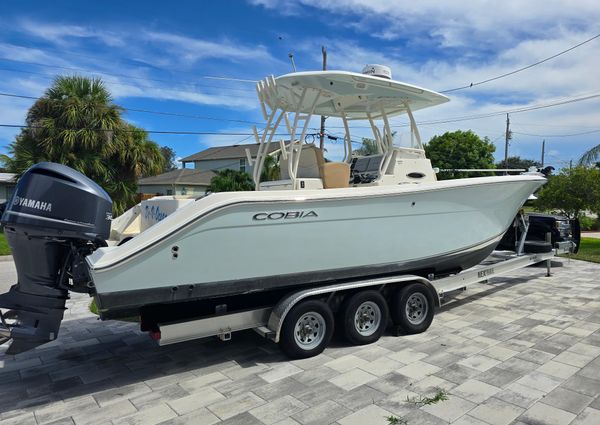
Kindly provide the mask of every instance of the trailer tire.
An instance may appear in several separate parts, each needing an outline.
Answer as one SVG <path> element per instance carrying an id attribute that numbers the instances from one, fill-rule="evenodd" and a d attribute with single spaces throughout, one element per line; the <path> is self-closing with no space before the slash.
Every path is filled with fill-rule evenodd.
<path id="1" fill-rule="evenodd" d="M 423 332 L 428 329 L 433 319 L 434 313 L 434 300 L 431 291 L 425 285 L 418 283 L 412 283 L 397 290 L 392 296 L 391 315 L 395 325 L 397 325 L 405 334 L 415 334 Z"/>
<path id="2" fill-rule="evenodd" d="M 344 302 L 340 311 L 341 325 L 345 338 L 351 343 L 355 345 L 363 345 L 372 343 L 378 340 L 382 335 L 386 329 L 388 314 L 388 307 L 386 301 L 379 291 L 371 290 L 366 290 L 349 296 Z"/>
<path id="3" fill-rule="evenodd" d="M 334 318 L 331 309 L 327 303 L 317 300 L 306 300 L 293 307 L 287 315 L 282 325 L 279 343 L 281 350 L 288 356 L 295 359 L 307 358 L 320 354 L 328 345 L 332 337 L 334 329 Z"/>

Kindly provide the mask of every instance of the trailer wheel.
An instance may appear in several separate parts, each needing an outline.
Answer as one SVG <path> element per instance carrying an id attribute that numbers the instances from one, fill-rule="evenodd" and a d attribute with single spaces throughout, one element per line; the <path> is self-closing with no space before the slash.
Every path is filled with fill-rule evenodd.
<path id="1" fill-rule="evenodd" d="M 370 290 L 366 290 L 355 294 L 346 299 L 341 310 L 342 327 L 344 335 L 349 342 L 356 345 L 370 344 L 378 340 L 382 335 L 387 325 L 388 307 L 384 298 L 378 291 Z"/>
<path id="2" fill-rule="evenodd" d="M 408 334 L 414 334 L 424 332 L 430 325 L 433 319 L 434 311 L 434 301 L 430 289 L 419 283 L 414 283 L 401 288 L 393 294 L 391 311 L 394 323 L 399 326 L 402 331 Z"/>
<path id="3" fill-rule="evenodd" d="M 334 321 L 333 314 L 327 303 L 317 300 L 308 300 L 300 303 L 291 309 L 284 321 L 281 330 L 279 345 L 283 352 L 289 357 L 298 359 L 311 357 L 320 354 L 326 347 L 329 343 L 333 334 L 334 326 Z"/>

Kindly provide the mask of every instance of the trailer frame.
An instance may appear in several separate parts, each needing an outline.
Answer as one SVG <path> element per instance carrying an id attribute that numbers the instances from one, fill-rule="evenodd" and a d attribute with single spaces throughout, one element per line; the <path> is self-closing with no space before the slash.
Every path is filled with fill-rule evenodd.
<path id="1" fill-rule="evenodd" d="M 374 289 L 381 292 L 413 283 L 422 284 L 430 290 L 436 307 L 442 306 L 446 297 L 450 293 L 466 289 L 471 285 L 535 264 L 546 261 L 546 277 L 551 275 L 551 259 L 559 254 L 571 252 L 573 243 L 567 242 L 559 244 L 548 253 L 517 253 L 509 251 L 494 251 L 488 258 L 478 265 L 455 274 L 438 278 L 431 275 L 427 278 L 409 274 L 352 281 L 324 285 L 296 291 L 285 296 L 272 306 L 233 312 L 219 312 L 212 315 L 199 318 L 158 324 L 158 332 L 154 332 L 154 337 L 161 346 L 211 336 L 215 336 L 224 341 L 230 340 L 233 332 L 252 329 L 262 336 L 276 343 L 280 342 L 282 327 L 287 316 L 294 306 L 307 299 L 321 298 L 328 302 L 338 295 L 362 289 Z M 522 249 L 522 243 L 518 247 Z"/>

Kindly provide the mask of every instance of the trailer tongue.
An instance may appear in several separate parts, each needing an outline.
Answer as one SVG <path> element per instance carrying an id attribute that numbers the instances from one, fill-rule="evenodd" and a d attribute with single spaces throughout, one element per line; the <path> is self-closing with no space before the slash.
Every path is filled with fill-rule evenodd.
<path id="1" fill-rule="evenodd" d="M 83 263 L 84 257 L 99 246 L 103 246 L 109 235 L 112 206 L 112 201 L 106 192 L 90 179 L 66 166 L 50 163 L 39 163 L 31 168 L 20 178 L 12 198 L 6 208 L 1 221 L 14 258 L 18 276 L 18 283 L 12 286 L 8 293 L 0 295 L 0 315 L 0 344 L 12 339 L 7 355 L 19 353 L 56 339 L 63 316 L 69 291 L 89 292 L 89 277 Z"/>

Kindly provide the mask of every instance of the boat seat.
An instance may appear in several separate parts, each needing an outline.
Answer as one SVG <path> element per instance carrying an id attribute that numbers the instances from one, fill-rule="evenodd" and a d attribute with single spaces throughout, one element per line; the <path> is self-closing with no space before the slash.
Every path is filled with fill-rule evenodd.
<path id="1" fill-rule="evenodd" d="M 350 167 L 349 164 L 342 162 L 325 162 L 322 151 L 316 146 L 312 144 L 303 145 L 298 164 L 297 174 L 296 178 L 317 178 L 321 179 L 324 188 L 341 188 L 349 186 Z M 288 171 L 288 160 L 280 159 L 281 179 L 290 179 Z"/>
<path id="2" fill-rule="evenodd" d="M 296 178 L 321 178 L 321 173 L 320 169 L 325 162 L 321 150 L 313 145 L 304 145 L 301 152 L 296 175 Z M 288 160 L 281 158 L 280 161 L 281 179 L 289 179 L 290 177 L 288 171 Z"/>
<path id="3" fill-rule="evenodd" d="M 330 162 L 324 163 L 321 168 L 322 176 L 323 187 L 326 189 L 333 188 L 342 188 L 349 187 L 350 165 L 344 162 Z"/>
<path id="4" fill-rule="evenodd" d="M 379 177 L 379 169 L 384 156 L 381 154 L 357 158 L 351 170 L 351 176 L 352 182 L 356 184 L 363 183 L 369 183 L 375 180 Z"/>

